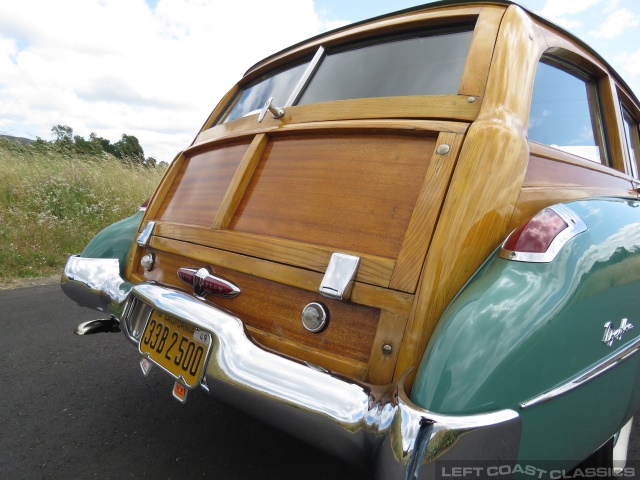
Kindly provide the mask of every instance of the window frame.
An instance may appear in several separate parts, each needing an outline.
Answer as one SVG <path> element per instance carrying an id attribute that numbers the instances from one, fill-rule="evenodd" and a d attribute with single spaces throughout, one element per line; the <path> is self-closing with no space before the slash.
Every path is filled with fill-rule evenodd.
<path id="1" fill-rule="evenodd" d="M 636 179 L 640 179 L 640 123 L 632 112 L 632 108 L 627 107 L 623 101 L 620 104 L 622 123 L 622 131 L 629 171 L 630 175 Z M 630 128 L 627 130 L 627 125 Z"/>
<path id="2" fill-rule="evenodd" d="M 594 68 L 593 71 L 585 67 L 585 58 L 580 58 L 580 65 L 559 52 L 558 48 L 552 48 L 543 53 L 538 61 L 538 66 L 542 63 L 566 73 L 580 80 L 584 81 L 593 136 L 600 155 L 600 161 L 594 160 L 575 153 L 569 152 L 536 140 L 528 140 L 545 146 L 578 157 L 597 164 L 612 168 L 611 151 L 606 122 L 603 94 L 600 84 L 602 75 L 597 74 L 598 70 Z M 531 121 L 531 108 L 528 121 Z M 535 91 L 535 81 L 532 96 Z"/>

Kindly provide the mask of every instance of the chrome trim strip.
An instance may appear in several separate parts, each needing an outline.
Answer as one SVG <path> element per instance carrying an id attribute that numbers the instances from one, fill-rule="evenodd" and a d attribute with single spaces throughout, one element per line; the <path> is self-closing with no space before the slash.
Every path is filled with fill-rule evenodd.
<path id="1" fill-rule="evenodd" d="M 303 89 L 306 85 L 311 76 L 314 74 L 323 56 L 324 56 L 325 50 L 323 46 L 320 46 L 316 52 L 302 76 L 297 83 L 289 97 L 285 103 L 284 108 L 292 106 L 298 99 Z"/>
<path id="2" fill-rule="evenodd" d="M 640 336 L 607 357 L 595 366 L 584 373 L 577 376 L 557 387 L 520 404 L 521 409 L 528 408 L 535 405 L 540 404 L 565 394 L 596 378 L 603 373 L 614 367 L 636 353 L 640 350 Z"/>
<path id="3" fill-rule="evenodd" d="M 563 204 L 557 204 L 546 208 L 553 210 L 564 220 L 568 227 L 556 236 L 545 253 L 515 252 L 504 248 L 504 241 L 498 256 L 501 258 L 513 261 L 536 263 L 548 263 L 554 260 L 562 248 L 574 237 L 588 229 L 583 220 L 569 207 Z"/>

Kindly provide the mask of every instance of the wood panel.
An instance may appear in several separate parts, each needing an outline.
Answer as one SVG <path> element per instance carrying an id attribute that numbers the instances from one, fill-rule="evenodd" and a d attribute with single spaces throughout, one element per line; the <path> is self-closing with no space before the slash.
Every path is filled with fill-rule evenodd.
<path id="1" fill-rule="evenodd" d="M 242 290 L 238 297 L 231 299 L 209 296 L 208 300 L 237 316 L 247 325 L 276 337 L 281 337 L 285 341 L 320 352 L 325 352 L 326 356 L 336 355 L 366 364 L 369 358 L 376 332 L 380 311 L 376 309 L 327 298 L 318 294 L 221 267 L 215 265 L 213 272 L 237 285 Z M 192 290 L 177 277 L 178 268 L 186 266 L 198 268 L 207 264 L 192 259 L 155 250 L 156 260 L 154 269 L 144 274 L 146 279 L 156 281 L 188 291 Z M 330 313 L 329 325 L 323 332 L 315 334 L 307 331 L 301 323 L 301 313 L 305 305 L 314 301 L 319 301 L 326 305 Z M 302 356 L 301 360 L 308 359 Z"/>
<path id="2" fill-rule="evenodd" d="M 421 189 L 391 280 L 389 287 L 395 289 L 410 292 L 415 292 L 422 266 L 422 262 L 428 250 L 436 223 L 441 211 L 443 201 L 464 136 L 442 132 L 438 138 L 437 145 L 447 145 L 450 149 L 445 155 L 434 152 Z"/>
<path id="3" fill-rule="evenodd" d="M 636 198 L 636 194 L 632 190 L 631 178 L 612 169 L 551 148 L 530 142 L 532 154 L 529 159 L 526 175 L 517 205 L 510 223 L 510 229 L 514 229 L 540 210 L 550 205 L 596 196 L 618 196 Z M 548 158 L 554 154 L 557 158 Z"/>
<path id="4" fill-rule="evenodd" d="M 157 213 L 157 219 L 168 221 L 178 221 L 196 225 L 211 226 L 219 207 L 223 200 L 229 185 L 249 145 L 248 143 L 239 143 L 196 154 L 189 158 L 184 159 L 169 190 L 166 194 Z"/>
<path id="5" fill-rule="evenodd" d="M 400 314 L 383 311 L 381 313 L 379 323 L 369 361 L 368 382 L 377 385 L 385 385 L 393 382 L 393 376 L 408 316 Z M 386 346 L 391 347 L 391 353 L 385 353 L 382 349 Z"/>
<path id="6" fill-rule="evenodd" d="M 434 139 L 391 136 L 346 136 L 328 135 L 277 139 L 269 143 L 229 226 L 231 230 L 275 237 L 389 258 L 397 258 L 434 148 Z"/>
<path id="7" fill-rule="evenodd" d="M 435 136 L 435 132 L 464 133 L 468 130 L 469 123 L 437 120 L 408 120 L 388 119 L 384 120 L 366 119 L 358 120 L 322 121 L 282 125 L 269 125 L 259 124 L 254 120 L 240 126 L 234 122 L 217 126 L 200 134 L 192 146 L 184 152 L 189 156 L 205 149 L 214 148 L 218 143 L 233 139 L 237 140 L 238 136 L 250 138 L 261 133 L 267 134 L 271 137 L 318 134 L 328 134 L 361 133 L 365 134 L 392 135 Z"/>
<path id="8" fill-rule="evenodd" d="M 448 119 L 450 123 L 472 121 L 476 119 L 482 104 L 482 97 L 470 104 L 466 95 L 433 95 L 429 96 L 386 97 L 333 101 L 285 108 L 285 115 L 278 119 L 273 119 L 270 114 L 266 116 L 260 125 L 257 121 L 258 114 L 249 116 L 216 126 L 200 133 L 196 143 L 200 143 L 212 139 L 222 138 L 229 135 L 241 134 L 258 129 L 277 129 L 298 124 L 309 124 L 318 122 L 341 121 L 361 121 L 375 119 L 387 119 L 392 120 L 405 118 L 428 119 Z"/>
<path id="9" fill-rule="evenodd" d="M 254 139 L 245 154 L 232 179 L 225 195 L 218 210 L 212 226 L 215 229 L 225 229 L 227 226 L 243 196 L 255 169 L 268 142 L 268 137 L 263 134 L 258 134 Z"/>
<path id="10" fill-rule="evenodd" d="M 253 327 L 246 327 L 253 339 L 264 348 L 277 354 L 289 357 L 293 360 L 299 362 L 302 357 L 308 363 L 326 369 L 332 372 L 337 372 L 350 378 L 368 381 L 368 375 L 369 369 L 366 363 L 355 361 L 352 359 L 335 355 L 328 356 L 326 352 L 320 351 L 289 341 L 282 337 L 269 334 Z"/>
<path id="11" fill-rule="evenodd" d="M 475 27 L 462 78 L 458 93 L 462 95 L 475 96 L 483 96 L 484 93 L 495 42 L 500 23 L 505 10 L 501 7 L 487 6 L 483 6 Z"/>
<path id="12" fill-rule="evenodd" d="M 151 238 L 150 247 L 166 252 L 184 256 L 209 265 L 216 265 L 231 269 L 312 292 L 317 292 L 324 274 L 260 259 L 190 243 L 155 236 Z M 409 313 L 413 299 L 412 295 L 358 282 L 354 282 L 351 298 L 352 302 L 405 315 Z"/>
<path id="13" fill-rule="evenodd" d="M 504 15 L 497 41 L 481 112 L 466 136 L 424 266 L 405 333 L 394 376 L 396 380 L 412 368 L 414 373 L 408 377 L 406 386 L 409 390 L 429 339 L 442 313 L 460 289 L 487 257 L 506 236 L 524 178 L 528 159 L 528 146 L 526 142 L 526 127 L 529 110 L 529 96 L 533 86 L 534 73 L 541 53 L 545 47 L 544 42 L 536 40 L 536 29 L 530 18 L 519 8 L 511 5 Z"/>

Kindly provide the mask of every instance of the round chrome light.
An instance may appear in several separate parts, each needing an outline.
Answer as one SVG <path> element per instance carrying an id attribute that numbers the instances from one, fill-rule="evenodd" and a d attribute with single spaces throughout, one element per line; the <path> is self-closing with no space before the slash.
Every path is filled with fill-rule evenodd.
<path id="1" fill-rule="evenodd" d="M 141 264 L 145 271 L 152 271 L 150 270 L 154 267 L 155 257 L 153 253 L 148 253 L 142 257 L 141 260 Z"/>
<path id="2" fill-rule="evenodd" d="M 329 313 L 327 307 L 321 303 L 317 302 L 312 302 L 305 306 L 302 312 L 302 322 L 304 327 L 309 331 L 313 333 L 317 333 L 321 331 L 326 327 L 329 320 Z"/>

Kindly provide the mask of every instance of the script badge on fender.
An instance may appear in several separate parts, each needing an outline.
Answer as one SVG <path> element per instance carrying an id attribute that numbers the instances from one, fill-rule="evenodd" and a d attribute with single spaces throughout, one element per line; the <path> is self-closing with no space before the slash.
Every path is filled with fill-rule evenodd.
<path id="1" fill-rule="evenodd" d="M 206 268 L 194 269 L 196 268 L 179 268 L 177 273 L 179 278 L 184 282 L 194 288 L 194 292 L 196 296 L 201 297 L 208 295 L 213 295 L 228 298 L 236 297 L 241 291 L 237 286 L 230 282 L 214 275 Z"/>

